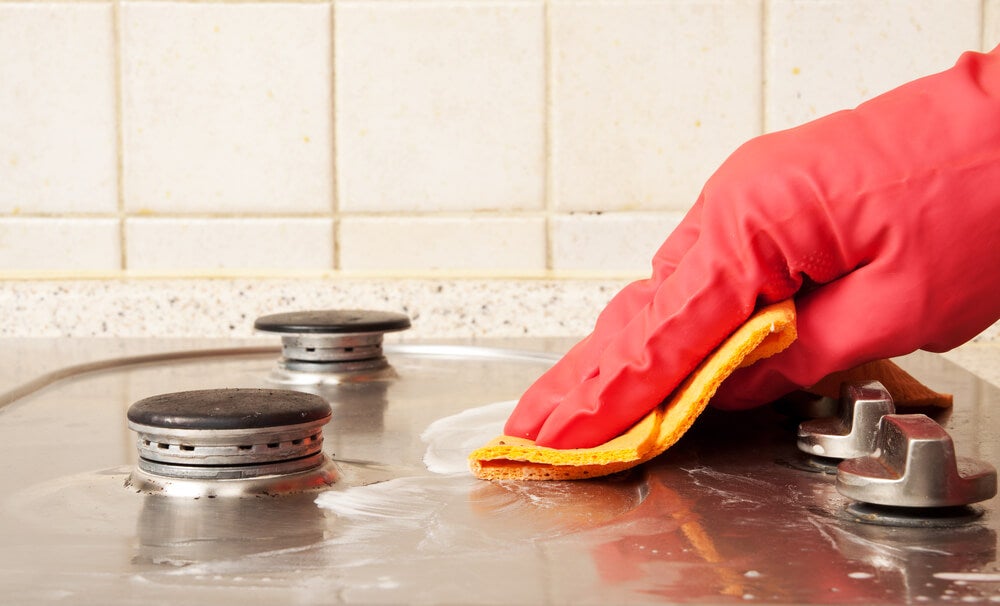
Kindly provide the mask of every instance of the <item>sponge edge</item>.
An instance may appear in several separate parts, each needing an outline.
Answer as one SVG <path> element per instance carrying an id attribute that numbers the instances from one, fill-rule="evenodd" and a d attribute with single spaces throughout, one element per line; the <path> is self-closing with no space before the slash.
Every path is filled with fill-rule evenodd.
<path id="1" fill-rule="evenodd" d="M 890 360 L 883 359 L 870 362 L 847 370 L 832 373 L 804 391 L 816 395 L 829 397 L 835 399 L 839 397 L 840 385 L 845 382 L 863 382 L 877 379 L 891 395 L 896 408 L 947 408 L 953 405 L 952 395 L 937 392 L 926 386 Z"/>
<path id="2" fill-rule="evenodd" d="M 670 397 L 623 434 L 599 446 L 579 449 L 556 449 L 537 446 L 531 440 L 501 435 L 470 454 L 469 459 L 473 474 L 481 479 L 498 480 L 568 480 L 593 478 L 612 474 L 636 466 L 657 456 L 675 443 L 689 428 L 704 409 L 722 381 L 738 368 L 749 365 L 784 350 L 796 339 L 794 304 L 789 300 L 759 310 L 707 357 Z"/>

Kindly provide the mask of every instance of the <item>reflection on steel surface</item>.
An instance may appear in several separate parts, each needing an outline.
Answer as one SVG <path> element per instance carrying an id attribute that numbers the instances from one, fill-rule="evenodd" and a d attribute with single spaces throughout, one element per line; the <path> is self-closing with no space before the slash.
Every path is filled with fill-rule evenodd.
<path id="1" fill-rule="evenodd" d="M 152 395 L 188 389 L 266 386 L 275 351 L 174 359 L 73 376 L 14 399 L 0 411 L 0 537 L 0 590 L 9 603 L 100 603 L 173 602 L 235 604 L 264 601 L 310 603 L 454 603 L 595 604 L 693 601 L 747 603 L 985 601 L 1000 594 L 996 548 L 998 520 L 993 499 L 981 504 L 987 514 L 960 528 L 886 528 L 855 523 L 843 512 L 849 501 L 835 490 L 835 478 L 775 463 L 796 456 L 796 422 L 768 407 L 734 414 L 708 410 L 676 446 L 649 464 L 618 477 L 578 483 L 483 483 L 464 473 L 435 474 L 425 468 L 422 432 L 436 420 L 495 402 L 515 399 L 555 356 L 487 349 L 407 345 L 386 349 L 397 376 L 363 384 L 314 384 L 300 389 L 323 396 L 332 406 L 331 422 L 324 430 L 324 451 L 336 469 L 339 481 L 321 494 L 340 507 L 320 508 L 314 494 L 248 498 L 167 498 L 130 491 L 123 486 L 137 458 L 132 434 L 125 428 L 124 411 L 133 402 Z M 936 357 L 922 354 L 902 360 L 908 372 L 940 391 L 955 393 L 956 410 L 940 419 L 962 454 L 1000 461 L 998 391 Z M 59 446 L 39 453 L 39 437 Z M 2 385 L 0 392 L 17 393 L 16 385 Z"/>

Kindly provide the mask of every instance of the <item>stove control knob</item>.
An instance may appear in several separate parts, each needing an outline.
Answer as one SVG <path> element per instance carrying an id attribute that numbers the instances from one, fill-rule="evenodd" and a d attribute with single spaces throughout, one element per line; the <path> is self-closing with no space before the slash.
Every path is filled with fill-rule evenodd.
<path id="1" fill-rule="evenodd" d="M 846 383 L 842 385 L 838 416 L 806 421 L 799 425 L 797 448 L 809 454 L 838 459 L 849 459 L 868 455 L 874 450 L 876 434 L 881 417 L 895 412 L 891 396 L 881 383 L 876 381 L 861 383 Z"/>
<path id="2" fill-rule="evenodd" d="M 885 415 L 880 422 L 875 451 L 871 455 L 842 462 L 839 466 L 836 485 L 838 491 L 849 498 L 869 504 L 916 508 L 961 506 L 989 499 L 997 493 L 997 474 L 993 466 L 986 462 L 956 456 L 952 439 L 942 427 L 927 416 L 921 414 L 893 415 Z"/>

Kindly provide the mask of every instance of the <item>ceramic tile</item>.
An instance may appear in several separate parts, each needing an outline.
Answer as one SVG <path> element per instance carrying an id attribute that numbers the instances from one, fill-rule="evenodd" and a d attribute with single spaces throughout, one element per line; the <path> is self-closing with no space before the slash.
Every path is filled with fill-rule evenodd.
<path id="1" fill-rule="evenodd" d="M 984 5 L 984 12 L 983 37 L 981 50 L 986 51 L 994 50 L 1000 43 L 1000 0 L 985 0 Z"/>
<path id="2" fill-rule="evenodd" d="M 0 176 L 0 213 L 108 213 L 117 211 L 117 176 L 112 5 L 106 4 L 0 3 Z"/>
<path id="3" fill-rule="evenodd" d="M 327 4 L 125 2 L 122 6 L 122 70 L 125 204 L 130 211 L 197 212 L 321 213 L 332 210 L 332 174 L 330 8 Z"/>
<path id="4" fill-rule="evenodd" d="M 759 133 L 761 76 L 760 58 L 760 1 L 719 0 L 710 2 L 608 1 L 586 2 L 555 0 L 551 6 L 552 76 L 552 173 L 554 199 L 559 210 L 685 209 L 694 201 L 705 179 L 737 145 Z"/>
<path id="5" fill-rule="evenodd" d="M 121 260 L 120 249 L 119 223 L 117 219 L 51 218 L 34 218 L 9 217 L 0 219 L 0 275 L 6 272 L 54 271 L 115 271 L 120 269 Z"/>
<path id="6" fill-rule="evenodd" d="M 554 270 L 606 272 L 621 272 L 644 275 L 649 273 L 652 256 L 683 217 L 683 213 L 677 212 L 659 213 L 636 213 L 558 216 L 552 219 L 552 261 Z"/>
<path id="7" fill-rule="evenodd" d="M 768 130 L 787 128 L 838 110 L 853 107 L 866 100 L 913 79 L 951 67 L 963 51 L 979 49 L 981 34 L 981 0 L 872 0 L 865 2 L 850 0 L 775 0 L 768 6 L 770 40 L 766 49 L 767 101 L 765 124 Z"/>
<path id="8" fill-rule="evenodd" d="M 545 267 L 545 239 L 544 220 L 540 218 L 479 218 L 413 217 L 381 218 L 356 217 L 343 219 L 339 233 L 341 269 L 352 271 L 359 270 L 412 272 L 449 270 L 514 271 L 542 271 Z"/>
<path id="9" fill-rule="evenodd" d="M 336 3 L 336 81 L 338 181 L 340 208 L 351 211 L 420 211 L 542 208 L 544 193 L 544 15 L 542 2 L 535 0 L 493 2 L 388 2 L 344 1 Z"/>
<path id="10" fill-rule="evenodd" d="M 314 218 L 254 218 L 250 219 L 220 218 L 197 219 L 185 218 L 131 218 L 126 221 L 126 245 L 128 269 L 136 271 L 210 273 L 217 270 L 262 271 L 278 270 L 311 271 L 332 269 L 333 243 L 333 220 Z"/>

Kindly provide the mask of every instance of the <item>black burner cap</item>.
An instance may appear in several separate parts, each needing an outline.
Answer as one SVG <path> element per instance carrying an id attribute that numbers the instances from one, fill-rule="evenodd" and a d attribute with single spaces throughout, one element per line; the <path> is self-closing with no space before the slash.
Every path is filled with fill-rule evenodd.
<path id="1" fill-rule="evenodd" d="M 306 334 L 344 334 L 390 332 L 404 330 L 411 326 L 409 317 L 404 314 L 392 312 L 365 310 L 310 310 L 266 315 L 257 319 L 254 324 L 255 329 L 268 332 Z"/>
<path id="2" fill-rule="evenodd" d="M 325 399 L 317 395 L 288 390 L 260 389 L 210 389 L 162 394 L 143 399 L 133 404 L 127 412 L 127 419 L 135 424 L 166 429 L 218 430 L 239 429 L 257 429 L 295 425 L 320 420 L 331 415 L 331 407 Z"/>

